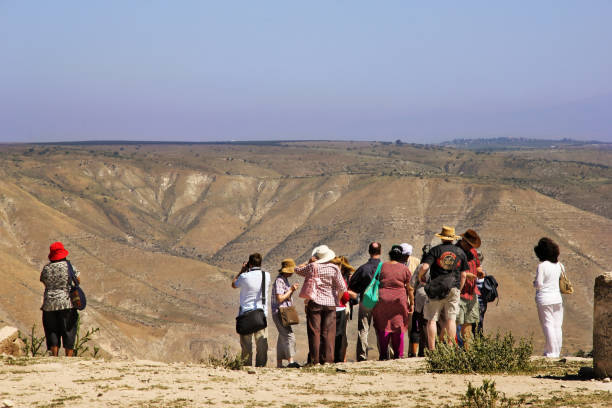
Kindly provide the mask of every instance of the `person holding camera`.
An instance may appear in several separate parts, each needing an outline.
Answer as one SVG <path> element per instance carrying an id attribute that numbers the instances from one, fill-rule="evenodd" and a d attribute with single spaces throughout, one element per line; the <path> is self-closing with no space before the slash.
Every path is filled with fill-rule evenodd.
<path id="1" fill-rule="evenodd" d="M 269 295 L 265 296 L 270 283 L 270 274 L 261 269 L 262 256 L 258 253 L 254 253 L 249 256 L 248 261 L 243 263 L 242 267 L 239 273 L 232 279 L 232 288 L 240 288 L 240 303 L 239 316 L 243 315 L 254 310 L 261 309 L 266 317 L 268 316 L 268 301 Z M 267 327 L 264 328 L 248 334 L 240 334 L 240 341 L 242 352 L 242 358 L 246 360 L 245 365 L 252 366 L 252 355 L 253 339 L 255 339 L 256 353 L 256 367 L 265 367 L 267 363 L 268 339 Z"/>

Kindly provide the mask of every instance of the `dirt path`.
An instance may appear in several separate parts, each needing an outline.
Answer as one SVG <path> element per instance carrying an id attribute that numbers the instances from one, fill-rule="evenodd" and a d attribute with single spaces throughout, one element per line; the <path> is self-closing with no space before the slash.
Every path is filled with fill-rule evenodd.
<path id="1" fill-rule="evenodd" d="M 319 368 L 287 369 L 264 368 L 236 371 L 184 363 L 167 364 L 149 361 L 88 360 L 45 357 L 34 359 L 0 360 L 0 407 L 5 399 L 12 401 L 15 407 L 193 407 L 358 407 L 434 407 L 457 404 L 465 393 L 469 381 L 480 386 L 483 378 L 492 378 L 496 383 L 497 389 L 513 397 L 521 395 L 533 400 L 548 401 L 548 405 L 532 404 L 528 406 L 579 406 L 587 402 L 592 406 L 611 406 L 612 383 L 593 381 L 563 380 L 559 377 L 499 375 L 492 376 L 472 375 L 443 375 L 424 372 L 424 359 L 406 359 L 397 361 L 352 363 L 324 366 Z M 593 364 L 590 359 L 569 359 L 573 370 L 578 366 Z M 568 399 L 563 403 L 549 405 L 554 396 Z"/>

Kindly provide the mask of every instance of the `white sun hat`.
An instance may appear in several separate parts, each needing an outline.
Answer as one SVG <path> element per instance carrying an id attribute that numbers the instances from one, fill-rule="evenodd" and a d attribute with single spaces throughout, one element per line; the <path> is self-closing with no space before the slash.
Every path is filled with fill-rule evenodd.
<path id="1" fill-rule="evenodd" d="M 406 256 L 407 254 L 408 256 L 412 255 L 413 249 L 412 245 L 411 245 L 407 243 L 403 243 L 400 245 L 402 249 L 402 255 Z"/>
<path id="2" fill-rule="evenodd" d="M 313 249 L 312 254 L 313 257 L 317 258 L 316 263 L 326 263 L 330 261 L 336 257 L 335 252 L 330 249 L 327 245 L 322 245 Z"/>

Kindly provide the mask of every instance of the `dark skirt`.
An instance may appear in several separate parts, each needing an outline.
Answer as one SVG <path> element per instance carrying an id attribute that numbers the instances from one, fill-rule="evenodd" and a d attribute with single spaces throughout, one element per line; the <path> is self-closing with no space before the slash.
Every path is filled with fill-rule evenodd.
<path id="1" fill-rule="evenodd" d="M 63 346 L 66 349 L 73 349 L 77 332 L 78 313 L 76 309 L 62 309 L 64 310 L 50 311 L 43 311 L 43 316 L 42 316 L 44 332 L 45 332 L 47 348 Z"/>

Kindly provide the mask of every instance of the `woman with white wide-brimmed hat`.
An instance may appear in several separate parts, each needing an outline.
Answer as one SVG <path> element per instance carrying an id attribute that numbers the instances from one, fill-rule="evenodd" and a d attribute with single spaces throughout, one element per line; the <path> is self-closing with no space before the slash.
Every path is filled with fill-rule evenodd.
<path id="1" fill-rule="evenodd" d="M 307 299 L 306 312 L 310 362 L 314 364 L 333 363 L 334 357 L 336 307 L 340 305 L 340 299 L 347 289 L 339 267 L 331 262 L 337 255 L 326 245 L 315 247 L 308 263 L 304 263 L 295 268 L 295 273 L 305 278 L 300 297 Z"/>

